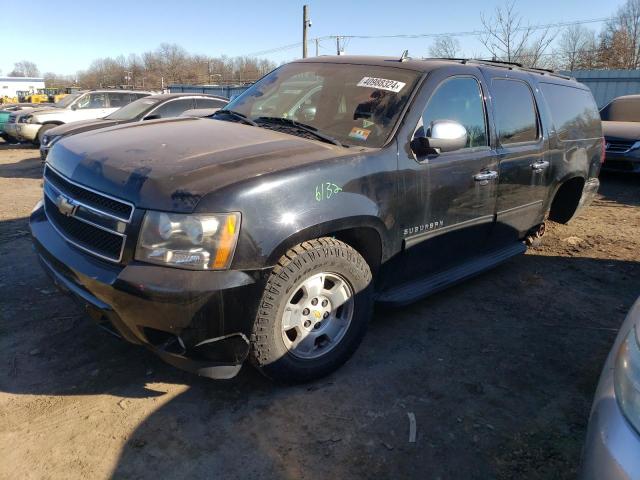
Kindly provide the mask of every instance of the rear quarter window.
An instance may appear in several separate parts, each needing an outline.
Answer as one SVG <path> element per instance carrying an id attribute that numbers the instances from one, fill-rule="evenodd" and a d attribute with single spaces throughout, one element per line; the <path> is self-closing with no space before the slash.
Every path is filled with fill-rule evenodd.
<path id="1" fill-rule="evenodd" d="M 574 87 L 556 84 L 540 83 L 540 88 L 549 108 L 558 137 L 564 141 L 601 137 L 600 117 L 596 104 L 590 91 Z"/>

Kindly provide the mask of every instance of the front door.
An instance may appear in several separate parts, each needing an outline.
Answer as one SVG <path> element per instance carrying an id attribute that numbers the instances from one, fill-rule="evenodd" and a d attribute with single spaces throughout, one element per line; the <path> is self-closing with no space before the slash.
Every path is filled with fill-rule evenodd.
<path id="1" fill-rule="evenodd" d="M 468 134 L 465 148 L 417 159 L 410 151 L 407 158 L 401 158 L 399 166 L 401 234 L 405 245 L 403 277 L 423 276 L 453 265 L 481 252 L 486 246 L 486 240 L 493 224 L 498 173 L 496 155 L 490 146 L 484 95 L 484 86 L 480 76 L 464 75 L 448 76 L 438 72 L 428 78 L 425 87 L 433 92 L 428 98 L 421 119 L 413 136 L 429 136 L 432 123 L 438 120 L 453 120 L 464 126 Z"/>
<path id="2" fill-rule="evenodd" d="M 551 160 L 548 156 L 537 107 L 532 91 L 528 83 L 519 79 L 499 77 L 491 79 L 492 103 L 498 139 L 499 179 L 496 212 L 497 220 L 494 241 L 509 242 L 523 238 L 530 229 L 543 220 L 543 202 L 546 196 L 549 176 L 551 172 Z"/>

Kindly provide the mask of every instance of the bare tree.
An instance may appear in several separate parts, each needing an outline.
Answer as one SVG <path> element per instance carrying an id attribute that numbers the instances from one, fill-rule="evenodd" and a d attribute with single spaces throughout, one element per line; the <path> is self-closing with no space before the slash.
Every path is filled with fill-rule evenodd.
<path id="1" fill-rule="evenodd" d="M 30 61 L 24 60 L 14 64 L 14 69 L 7 75 L 13 77 L 38 77 L 40 73 L 35 63 Z"/>
<path id="2" fill-rule="evenodd" d="M 442 36 L 437 38 L 429 48 L 429 56 L 437 58 L 456 58 L 460 56 L 461 47 L 460 46 L 460 42 L 455 38 L 448 36 Z"/>
<path id="3" fill-rule="evenodd" d="M 573 70 L 583 68 L 592 68 L 594 63 L 595 53 L 597 46 L 595 32 L 578 24 L 566 28 L 561 34 L 555 56 L 560 68 L 567 70 Z"/>
<path id="4" fill-rule="evenodd" d="M 635 69 L 640 68 L 640 0 L 627 0 L 625 4 L 620 7 L 617 12 L 606 24 L 601 34 L 600 41 L 600 63 L 602 68 L 614 68 Z"/>
<path id="5" fill-rule="evenodd" d="M 481 13 L 481 22 L 483 26 L 483 33 L 479 39 L 487 49 L 494 59 L 519 63 L 532 67 L 540 66 L 543 55 L 556 36 L 550 29 L 544 29 L 536 35 L 537 28 L 529 24 L 524 24 L 521 15 L 515 11 L 515 0 L 510 0 L 505 5 L 496 7 L 493 17 L 488 17 Z"/>
<path id="6" fill-rule="evenodd" d="M 106 58 L 96 59 L 86 71 L 78 72 L 77 78 L 80 85 L 87 88 L 127 85 L 155 89 L 175 83 L 191 83 L 196 84 L 252 82 L 275 68 L 275 64 L 268 60 L 245 57 L 230 58 L 226 57 L 214 58 L 202 55 L 192 55 L 180 46 L 173 44 L 162 44 L 156 49 L 139 55 L 120 56 L 116 58 Z"/>

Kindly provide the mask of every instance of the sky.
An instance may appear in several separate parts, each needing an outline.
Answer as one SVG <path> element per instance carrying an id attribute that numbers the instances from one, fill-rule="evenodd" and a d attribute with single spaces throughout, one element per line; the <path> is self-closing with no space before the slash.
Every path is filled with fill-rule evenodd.
<path id="1" fill-rule="evenodd" d="M 34 61 L 42 73 L 72 74 L 88 67 L 93 59 L 154 50 L 162 42 L 179 44 L 190 52 L 215 57 L 245 55 L 300 42 L 302 37 L 302 5 L 308 3 L 312 25 L 309 31 L 310 38 L 332 35 L 360 35 L 431 34 L 480 30 L 480 13 L 491 14 L 497 5 L 504 5 L 504 0 L 459 0 L 440 1 L 340 0 L 252 0 L 219 2 L 214 0 L 116 0 L 102 1 L 86 0 L 69 8 L 51 8 L 51 0 L 30 0 L 27 10 L 31 12 L 47 12 L 46 19 L 26 24 L 19 21 L 3 22 L 3 47 L 0 51 L 0 72 L 5 75 L 12 70 L 15 62 L 25 60 Z M 518 0 L 515 8 L 531 25 L 604 18 L 612 15 L 625 0 L 539 0 L 535 2 Z M 346 44 L 346 54 L 400 55 L 407 48 L 412 57 L 426 56 L 433 39 L 429 38 L 403 39 L 351 39 Z M 24 18 L 25 6 L 15 0 L 1 0 L 4 19 Z M 458 38 L 466 56 L 485 55 L 484 50 L 475 36 L 463 36 Z M 261 56 L 279 63 L 301 57 L 302 46 Z M 319 54 L 335 54 L 335 40 L 322 40 Z M 598 30 L 602 24 L 594 23 L 585 26 Z M 315 55 L 315 43 L 310 43 L 309 54 Z"/>

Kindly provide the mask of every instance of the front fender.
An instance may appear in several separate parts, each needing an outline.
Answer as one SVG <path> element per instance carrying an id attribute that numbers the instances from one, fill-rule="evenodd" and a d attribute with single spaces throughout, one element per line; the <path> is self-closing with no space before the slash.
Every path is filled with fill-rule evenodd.
<path id="1" fill-rule="evenodd" d="M 290 247 L 302 241 L 332 234 L 344 230 L 356 228 L 372 228 L 379 236 L 383 257 L 388 257 L 395 247 L 393 239 L 399 237 L 393 233 L 397 229 L 396 214 L 396 173 L 397 157 L 393 148 L 364 152 L 319 163 L 244 180 L 224 189 L 205 196 L 196 207 L 197 212 L 216 212 L 239 211 L 242 216 L 240 235 L 231 268 L 243 270 L 268 268 L 273 266 L 280 256 Z"/>

